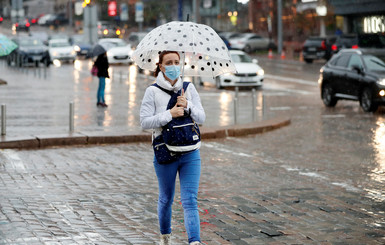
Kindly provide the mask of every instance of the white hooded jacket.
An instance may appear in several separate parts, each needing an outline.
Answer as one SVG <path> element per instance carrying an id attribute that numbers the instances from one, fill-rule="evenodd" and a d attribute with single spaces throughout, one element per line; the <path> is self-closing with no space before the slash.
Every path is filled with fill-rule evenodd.
<path id="1" fill-rule="evenodd" d="M 143 98 L 140 110 L 140 122 L 143 129 L 154 129 L 154 138 L 161 134 L 162 127 L 172 120 L 172 116 L 170 110 L 166 110 L 171 96 L 155 86 L 149 86 L 146 90 Z M 198 124 L 202 124 L 205 120 L 205 113 L 198 93 L 194 85 L 191 83 L 187 88 L 185 95 L 187 99 L 187 106 L 186 111 L 190 110 L 192 119 Z M 156 83 L 161 87 L 169 91 L 177 92 L 184 86 L 180 77 L 173 87 L 164 77 L 163 73 L 160 71 L 156 79 Z"/>

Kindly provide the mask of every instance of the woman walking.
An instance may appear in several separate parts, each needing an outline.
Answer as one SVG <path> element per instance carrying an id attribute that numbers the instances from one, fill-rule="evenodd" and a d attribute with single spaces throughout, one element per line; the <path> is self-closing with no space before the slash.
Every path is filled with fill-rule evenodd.
<path id="1" fill-rule="evenodd" d="M 140 111 L 140 120 L 143 129 L 154 129 L 153 134 L 154 138 L 162 134 L 162 128 L 174 118 L 181 117 L 187 112 L 192 118 L 196 122 L 200 124 L 204 122 L 205 118 L 205 113 L 201 103 L 199 95 L 193 84 L 189 84 L 185 92 L 182 90 L 183 82 L 180 77 L 180 57 L 178 52 L 174 51 L 164 51 L 159 54 L 159 61 L 155 72 L 156 84 L 163 89 L 153 86 L 149 86 L 146 90 L 142 103 Z M 184 221 L 189 243 L 195 245 L 200 244 L 200 223 L 197 203 L 197 199 L 201 167 L 200 151 L 198 149 L 180 154 L 178 158 L 170 163 L 164 164 L 160 164 L 154 156 L 154 166 L 158 181 L 159 190 L 158 207 L 158 216 L 160 228 L 160 245 L 167 245 L 171 244 L 171 227 L 172 207 L 175 190 L 176 175 L 179 174 L 182 206 L 184 210 Z M 176 105 L 167 111 L 167 106 L 171 96 L 161 89 L 174 92 L 182 91 L 182 95 L 178 96 Z"/>
<path id="2" fill-rule="evenodd" d="M 110 77 L 109 76 L 108 71 L 109 65 L 106 52 L 98 56 L 94 64 L 97 68 L 98 70 L 97 75 L 99 79 L 99 84 L 97 94 L 97 106 L 106 107 L 108 106 L 105 102 L 105 79 Z"/>

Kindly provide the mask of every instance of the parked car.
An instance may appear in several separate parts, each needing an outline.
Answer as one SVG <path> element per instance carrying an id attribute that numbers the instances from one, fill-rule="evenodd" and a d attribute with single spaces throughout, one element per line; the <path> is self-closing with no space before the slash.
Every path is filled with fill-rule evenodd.
<path id="1" fill-rule="evenodd" d="M 137 46 L 140 42 L 147 34 L 149 32 L 131 32 L 128 38 L 128 43 L 131 45 L 132 49 L 136 49 Z"/>
<path id="2" fill-rule="evenodd" d="M 337 37 L 335 36 L 331 36 L 327 37 L 308 37 L 304 43 L 302 50 L 303 57 L 306 63 L 311 63 L 315 60 L 322 59 L 328 60 L 330 59 L 332 55 L 331 48 L 332 46 L 335 42 Z"/>
<path id="3" fill-rule="evenodd" d="M 363 111 L 370 112 L 376 111 L 379 105 L 385 105 L 385 62 L 378 57 L 369 52 L 358 49 L 343 49 L 321 68 L 319 81 L 321 97 L 324 104 L 328 107 L 334 107 L 340 99 L 359 101 Z"/>
<path id="4" fill-rule="evenodd" d="M 12 26 L 12 30 L 16 32 L 23 31 L 29 32 L 30 26 L 31 25 L 27 19 L 25 19 L 18 22 L 15 22 Z"/>
<path id="5" fill-rule="evenodd" d="M 264 71 L 257 63 L 257 59 L 252 59 L 249 55 L 242 51 L 238 50 L 229 50 L 231 58 L 236 68 L 237 73 L 229 73 L 221 75 L 216 77 L 215 81 L 216 87 L 220 89 L 220 88 L 232 86 L 243 86 L 258 87 L 262 86 L 264 78 Z"/>
<path id="6" fill-rule="evenodd" d="M 12 40 L 19 46 L 12 53 L 7 56 L 7 64 L 10 65 L 20 66 L 18 67 L 29 65 L 31 64 L 37 66 L 41 63 L 48 67 L 51 62 L 49 54 L 48 49 L 42 42 L 40 39 L 31 37 L 20 37 Z"/>
<path id="7" fill-rule="evenodd" d="M 45 26 L 47 23 L 48 19 L 53 18 L 54 15 L 52 14 L 46 14 L 42 16 L 38 19 L 38 22 L 37 20 L 38 25 Z"/>
<path id="8" fill-rule="evenodd" d="M 229 40 L 230 39 L 240 37 L 242 36 L 242 34 L 237 32 L 220 32 L 219 34 L 220 36 L 225 38 Z"/>
<path id="9" fill-rule="evenodd" d="M 48 44 L 50 56 L 52 60 L 56 60 L 74 62 L 76 58 L 76 52 L 74 48 L 69 42 L 67 39 L 52 39 L 54 40 L 49 40 Z"/>
<path id="10" fill-rule="evenodd" d="M 349 48 L 356 49 L 360 48 L 371 49 L 385 49 L 385 34 L 381 33 L 366 33 L 364 34 L 343 34 L 338 37 L 337 38 L 336 42 L 332 46 L 332 50 L 333 54 L 337 53 L 342 49 Z"/>
<path id="11" fill-rule="evenodd" d="M 68 24 L 69 21 L 65 13 L 58 13 L 60 14 L 53 15 L 49 18 L 46 21 L 45 25 L 52 26 L 50 25 L 56 26 L 65 25 L 63 24 Z"/>
<path id="12" fill-rule="evenodd" d="M 101 39 L 97 42 L 101 45 L 110 47 L 107 52 L 107 56 L 109 64 L 116 64 L 118 63 L 129 64 L 133 62 L 131 58 L 133 51 L 131 48 L 131 45 L 127 43 L 123 40 L 119 38 L 104 38 L 106 39 Z"/>
<path id="13" fill-rule="evenodd" d="M 247 53 L 250 53 L 258 49 L 268 49 L 269 45 L 269 39 L 253 33 L 245 33 L 241 35 L 233 37 L 229 39 L 232 49 L 235 49 L 242 50 Z"/>
<path id="14" fill-rule="evenodd" d="M 84 35 L 73 35 L 70 39 L 70 43 L 75 46 L 74 47 L 75 51 L 76 51 L 78 56 L 86 56 L 91 48 L 92 48 L 92 45 L 85 39 Z"/>

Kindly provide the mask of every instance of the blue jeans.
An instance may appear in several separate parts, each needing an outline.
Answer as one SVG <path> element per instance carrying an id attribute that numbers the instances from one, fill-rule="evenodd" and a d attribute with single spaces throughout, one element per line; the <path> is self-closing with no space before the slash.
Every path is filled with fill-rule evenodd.
<path id="1" fill-rule="evenodd" d="M 161 234 L 171 234 L 171 228 L 172 206 L 174 197 L 176 176 L 179 172 L 181 196 L 182 205 L 184 210 L 184 220 L 185 226 L 188 236 L 189 242 L 200 241 L 200 223 L 197 203 L 197 199 L 200 175 L 201 167 L 200 150 L 196 150 L 182 155 L 177 161 L 167 164 L 158 164 L 154 156 L 154 164 L 155 170 L 158 180 L 159 188 L 158 211 L 158 215 Z"/>
<path id="2" fill-rule="evenodd" d="M 97 93 L 97 102 L 100 103 L 105 103 L 104 95 L 105 93 L 105 77 L 99 77 L 99 85 Z"/>

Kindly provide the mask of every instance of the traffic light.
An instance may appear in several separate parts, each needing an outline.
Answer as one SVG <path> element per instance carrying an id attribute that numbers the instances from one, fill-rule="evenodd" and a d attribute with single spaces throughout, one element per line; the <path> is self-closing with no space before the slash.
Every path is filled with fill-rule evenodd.
<path id="1" fill-rule="evenodd" d="M 83 4 L 83 8 L 84 7 L 88 6 L 91 2 L 91 0 L 84 0 L 82 6 Z"/>

